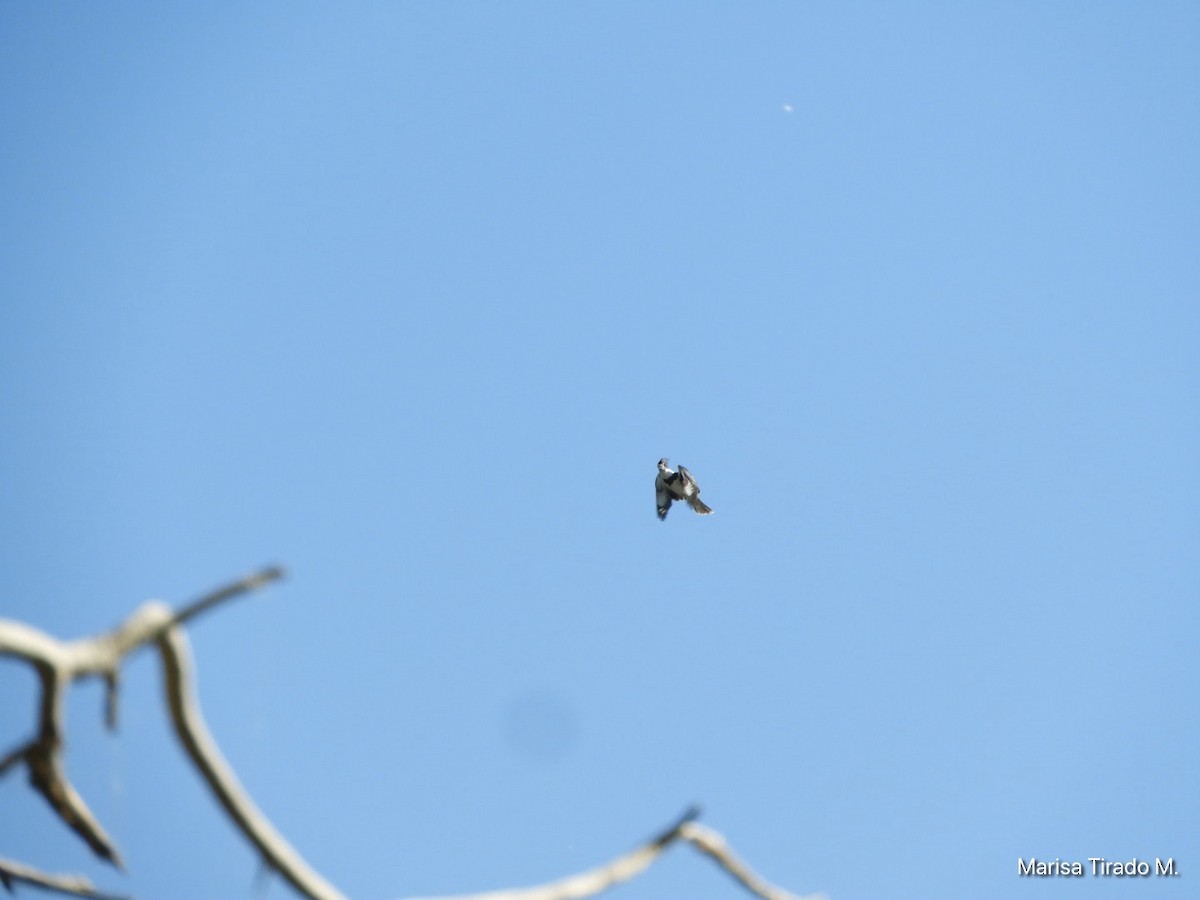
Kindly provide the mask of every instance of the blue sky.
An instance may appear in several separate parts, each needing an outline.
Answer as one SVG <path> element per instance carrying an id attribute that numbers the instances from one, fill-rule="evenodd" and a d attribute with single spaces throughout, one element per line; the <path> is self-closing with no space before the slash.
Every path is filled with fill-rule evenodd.
<path id="1" fill-rule="evenodd" d="M 539 882 L 596 864 L 646 838 L 693 802 L 768 879 L 835 898 L 1186 897 L 1198 871 L 1200 436 L 1200 9 L 1194 3 L 660 4 L 53 4 L 0 4 L 0 613 L 68 638 L 109 628 L 149 596 L 179 603 L 264 563 L 286 564 L 289 581 L 194 623 L 200 698 L 215 737 L 259 806 L 319 871 L 354 898 L 464 892 Z M 256 860 L 207 795 L 168 731 L 154 658 L 143 653 L 127 667 L 121 731 L 105 734 L 97 685 L 70 695 L 68 770 L 129 860 L 128 878 L 97 865 L 17 775 L 0 782 L 0 853 L 146 897 L 253 897 Z M 1180 879 L 1047 881 L 1016 878 L 1016 859 L 1176 858 Z M 678 849 L 619 897 L 742 897 L 708 862 Z M 692 469 L 717 514 L 653 516 L 654 463 L 663 455 Z M 23 740 L 33 723 L 34 677 L 7 661 L 0 666 L 0 745 Z"/>

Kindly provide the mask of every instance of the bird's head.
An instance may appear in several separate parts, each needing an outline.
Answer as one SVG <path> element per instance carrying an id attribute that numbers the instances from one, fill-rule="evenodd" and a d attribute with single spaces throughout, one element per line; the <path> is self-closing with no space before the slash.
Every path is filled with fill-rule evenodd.
<path id="1" fill-rule="evenodd" d="M 661 458 L 658 462 L 658 470 L 661 472 L 665 472 L 669 470 L 669 462 L 667 458 Z"/>

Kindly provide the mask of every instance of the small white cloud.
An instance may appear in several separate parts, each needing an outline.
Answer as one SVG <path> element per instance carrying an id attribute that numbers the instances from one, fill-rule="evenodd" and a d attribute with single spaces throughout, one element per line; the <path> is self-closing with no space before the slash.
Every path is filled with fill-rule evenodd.
<path id="1" fill-rule="evenodd" d="M 794 113 L 794 106 L 789 103 L 784 103 L 782 106 L 783 111 L 787 113 Z"/>

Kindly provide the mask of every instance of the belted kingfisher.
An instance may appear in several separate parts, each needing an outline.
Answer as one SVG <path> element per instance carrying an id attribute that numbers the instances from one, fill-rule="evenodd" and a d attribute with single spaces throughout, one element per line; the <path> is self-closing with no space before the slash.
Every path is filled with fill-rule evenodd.
<path id="1" fill-rule="evenodd" d="M 665 520 L 673 500 L 681 500 L 687 503 L 698 515 L 709 515 L 714 511 L 699 499 L 700 489 L 692 475 L 684 466 L 680 465 L 677 472 L 670 469 L 667 458 L 661 458 L 658 463 L 658 472 L 655 483 L 657 511 L 658 519 Z"/>

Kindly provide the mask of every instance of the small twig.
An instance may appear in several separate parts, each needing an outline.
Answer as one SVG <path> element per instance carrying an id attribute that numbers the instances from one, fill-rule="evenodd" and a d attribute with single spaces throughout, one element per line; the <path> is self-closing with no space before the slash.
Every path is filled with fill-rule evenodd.
<path id="1" fill-rule="evenodd" d="M 0 858 L 0 883 L 11 892 L 18 883 L 26 884 L 57 893 L 100 900 L 129 900 L 128 896 L 99 892 L 86 877 L 75 875 L 52 875 L 12 861 Z"/>
<path id="2" fill-rule="evenodd" d="M 120 682 L 120 669 L 114 669 L 104 675 L 106 688 L 105 693 L 105 723 L 108 730 L 116 732 L 118 725 L 118 706 Z"/>
<path id="3" fill-rule="evenodd" d="M 227 600 L 243 595 L 285 577 L 286 573 L 282 567 L 271 566 L 215 590 L 186 605 L 175 614 L 173 624 L 182 624 Z"/>
<path id="4" fill-rule="evenodd" d="M 0 758 L 0 776 L 4 775 L 10 767 L 25 760 L 32 748 L 36 745 L 36 741 L 28 741 L 19 745 L 2 758 Z"/>

